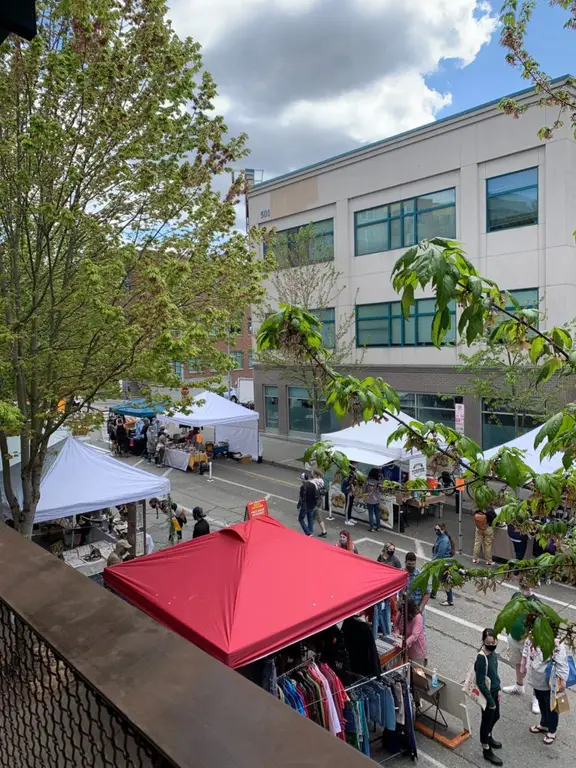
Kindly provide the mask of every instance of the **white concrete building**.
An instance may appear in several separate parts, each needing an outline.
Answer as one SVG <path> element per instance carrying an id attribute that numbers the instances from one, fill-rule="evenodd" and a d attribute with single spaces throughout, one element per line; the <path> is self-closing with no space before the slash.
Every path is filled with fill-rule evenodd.
<path id="1" fill-rule="evenodd" d="M 361 374 L 380 375 L 404 394 L 404 410 L 411 409 L 416 416 L 453 420 L 454 402 L 438 398 L 436 394 L 454 395 L 463 375 L 455 370 L 463 347 L 458 343 L 437 351 L 430 343 L 430 295 L 422 294 L 410 321 L 403 320 L 390 279 L 393 266 L 405 249 L 419 239 L 438 235 L 457 238 L 481 274 L 497 281 L 501 287 L 515 292 L 524 305 L 537 305 L 546 313 L 546 325 L 561 324 L 576 316 L 576 144 L 568 126 L 557 132 L 551 141 L 539 141 L 538 130 L 555 119 L 558 111 L 535 107 L 516 119 L 502 113 L 493 102 L 255 185 L 248 197 L 249 224 L 275 227 L 281 232 L 315 222 L 324 247 L 333 257 L 346 285 L 331 313 L 325 313 L 325 320 L 334 322 L 353 309 L 356 313 L 356 345 L 366 345 Z M 299 436 L 312 432 L 312 418 L 304 393 L 270 372 L 256 370 L 255 400 L 268 431 Z M 504 414 L 501 427 L 493 423 L 482 404 L 466 397 L 466 433 L 487 447 L 514 436 Z M 522 103 L 533 103 L 538 98 L 530 90 L 515 95 Z"/>

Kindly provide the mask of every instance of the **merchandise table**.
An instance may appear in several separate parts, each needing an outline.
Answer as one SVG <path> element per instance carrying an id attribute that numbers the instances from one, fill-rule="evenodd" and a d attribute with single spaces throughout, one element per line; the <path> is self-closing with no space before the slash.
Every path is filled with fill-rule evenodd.
<path id="1" fill-rule="evenodd" d="M 165 465 L 184 471 L 190 468 L 193 472 L 195 469 L 197 464 L 209 461 L 206 452 L 189 453 L 181 450 L 167 448 L 165 452 Z"/>

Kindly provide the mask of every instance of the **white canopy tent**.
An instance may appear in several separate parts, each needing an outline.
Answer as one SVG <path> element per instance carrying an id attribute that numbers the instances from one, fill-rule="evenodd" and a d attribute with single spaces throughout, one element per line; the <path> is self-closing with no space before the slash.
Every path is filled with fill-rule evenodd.
<path id="1" fill-rule="evenodd" d="M 378 466 L 397 461 L 404 461 L 423 456 L 417 452 L 406 450 L 402 440 L 395 440 L 388 445 L 389 436 L 399 427 L 398 421 L 388 417 L 388 420 L 364 422 L 333 433 L 322 434 L 322 440 L 329 440 L 335 448 L 345 454 L 350 460 Z M 416 419 L 400 411 L 398 417 L 407 423 Z"/>
<path id="2" fill-rule="evenodd" d="M 122 463 L 103 452 L 72 437 L 68 437 L 57 452 L 51 455 L 40 484 L 40 500 L 36 509 L 35 523 L 44 522 L 60 518 L 164 495 L 170 493 L 170 481 L 164 477 L 159 477 Z M 22 500 L 19 465 L 11 469 L 12 485 L 17 497 Z M 4 514 L 12 515 L 1 484 L 2 505 Z"/>
<path id="3" fill-rule="evenodd" d="M 524 463 L 528 465 L 532 470 L 538 473 L 550 473 L 562 468 L 562 454 L 558 453 L 544 459 L 540 459 L 540 453 L 543 447 L 546 443 L 547 439 L 535 449 L 534 444 L 536 436 L 542 427 L 539 426 L 534 429 L 502 445 L 484 451 L 484 459 L 490 459 L 503 447 L 510 448 L 514 448 L 525 451 L 523 458 Z"/>
<path id="4" fill-rule="evenodd" d="M 163 414 L 158 416 L 158 422 L 201 428 L 208 426 L 214 427 L 215 433 L 215 442 L 227 441 L 231 451 L 238 452 L 251 455 L 254 460 L 258 460 L 259 452 L 259 414 L 212 392 L 206 391 L 195 396 L 195 400 L 202 401 L 202 404 L 194 405 L 189 409 L 189 413 L 176 412 L 171 415 Z"/>

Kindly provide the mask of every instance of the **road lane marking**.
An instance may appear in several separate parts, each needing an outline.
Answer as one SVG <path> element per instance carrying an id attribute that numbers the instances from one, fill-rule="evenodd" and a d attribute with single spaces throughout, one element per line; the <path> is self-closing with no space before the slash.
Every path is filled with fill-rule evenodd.
<path id="1" fill-rule="evenodd" d="M 214 477 L 213 480 L 245 489 L 263 496 L 265 495 L 264 491 L 242 484 L 219 477 Z M 270 492 L 269 496 L 278 499 L 282 500 L 295 505 L 294 499 L 290 499 Z"/>
<path id="2" fill-rule="evenodd" d="M 136 467 L 143 463 L 146 460 L 142 458 L 137 462 L 133 465 Z"/>
<path id="3" fill-rule="evenodd" d="M 162 474 L 163 477 L 167 477 L 173 470 L 173 468 L 171 467 L 164 472 Z"/>
<path id="4" fill-rule="evenodd" d="M 556 599 L 540 593 L 534 592 L 534 595 L 543 601 L 553 603 L 558 605 L 565 609 L 576 610 L 576 606 L 571 603 Z M 365 542 L 369 542 L 377 545 L 381 547 L 382 545 L 380 541 L 365 536 L 364 538 L 356 539 L 354 543 L 359 544 Z M 498 585 L 517 592 L 519 590 L 517 585 L 506 583 L 502 583 Z M 419 559 L 429 562 L 433 559 L 425 555 L 421 555 L 416 552 Z M 396 551 L 405 554 L 411 550 L 406 550 L 396 547 Z M 559 585 L 562 586 L 569 586 L 567 585 Z"/>
<path id="5" fill-rule="evenodd" d="M 418 747 L 418 758 L 424 758 L 424 760 L 430 763 L 435 768 L 448 768 L 446 765 L 435 758 L 429 755 Z"/>
<path id="6" fill-rule="evenodd" d="M 246 470 L 241 470 L 236 467 L 227 466 L 232 471 L 239 472 L 244 475 L 248 475 L 262 479 L 268 482 L 272 482 L 277 483 L 291 487 L 298 488 L 300 484 L 287 481 L 275 478 L 268 477 L 268 476 Z"/>

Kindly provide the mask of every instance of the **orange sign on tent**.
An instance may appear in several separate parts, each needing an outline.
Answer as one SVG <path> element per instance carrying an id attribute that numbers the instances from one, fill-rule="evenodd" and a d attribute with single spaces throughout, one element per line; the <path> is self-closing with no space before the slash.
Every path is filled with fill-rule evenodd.
<path id="1" fill-rule="evenodd" d="M 261 499 L 259 500 L 251 501 L 247 503 L 245 511 L 245 520 L 252 519 L 259 516 L 269 516 L 269 512 L 266 499 Z"/>

